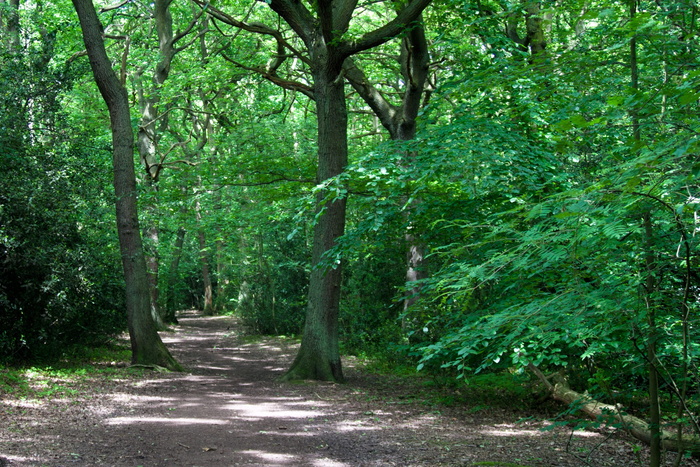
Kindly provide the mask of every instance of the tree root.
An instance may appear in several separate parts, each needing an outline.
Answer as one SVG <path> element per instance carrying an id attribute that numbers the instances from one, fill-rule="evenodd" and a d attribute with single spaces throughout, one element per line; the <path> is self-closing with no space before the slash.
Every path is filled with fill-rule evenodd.
<path id="1" fill-rule="evenodd" d="M 648 423 L 640 418 L 624 413 L 619 406 L 602 403 L 585 394 L 578 393 L 570 388 L 562 374 L 556 374 L 551 377 L 546 376 L 534 365 L 530 363 L 529 368 L 551 393 L 554 399 L 574 406 L 585 414 L 592 418 L 606 417 L 613 420 L 634 437 L 649 446 L 651 439 L 651 435 Z M 661 430 L 661 437 L 662 449 L 675 452 L 689 452 L 695 457 L 700 457 L 700 438 L 696 435 L 683 434 L 680 438 L 677 433 L 671 433 L 667 430 Z"/>

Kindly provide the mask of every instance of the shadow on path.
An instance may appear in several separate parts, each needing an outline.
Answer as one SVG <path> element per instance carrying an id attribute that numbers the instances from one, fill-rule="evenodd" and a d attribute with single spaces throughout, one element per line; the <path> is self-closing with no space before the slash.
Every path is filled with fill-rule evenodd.
<path id="1" fill-rule="evenodd" d="M 267 338 L 250 341 L 239 335 L 235 319 L 228 317 L 201 317 L 190 313 L 180 317 L 174 333 L 163 333 L 163 339 L 176 357 L 187 369 L 187 373 L 161 373 L 148 371 L 142 376 L 121 381 L 102 393 L 83 398 L 78 408 L 67 403 L 62 420 L 33 421 L 33 427 L 16 425 L 16 434 L 4 438 L 0 432 L 0 451 L 13 465 L 88 466 L 225 466 L 248 465 L 273 466 L 471 466 L 478 462 L 505 462 L 525 466 L 636 465 L 627 442 L 607 439 L 601 433 L 558 430 L 542 433 L 542 422 L 516 423 L 521 414 L 502 411 L 488 414 L 479 408 L 437 408 L 410 397 L 404 399 L 381 378 L 355 371 L 347 364 L 348 385 L 309 382 L 294 384 L 276 382 L 296 353 L 296 345 L 283 339 Z"/>

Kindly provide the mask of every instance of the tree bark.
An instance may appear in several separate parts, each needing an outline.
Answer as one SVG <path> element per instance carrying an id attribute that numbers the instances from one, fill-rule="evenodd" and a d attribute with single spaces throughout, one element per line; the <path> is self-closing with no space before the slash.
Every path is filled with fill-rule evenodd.
<path id="1" fill-rule="evenodd" d="M 79 18 L 85 43 L 94 77 L 103 98 L 109 109 L 113 143 L 114 186 L 115 190 L 117 226 L 126 286 L 126 299 L 128 323 L 132 352 L 132 363 L 139 364 L 157 365 L 180 372 L 183 368 L 176 362 L 162 342 L 155 328 L 150 312 L 150 298 L 148 288 L 146 265 L 137 212 L 136 188 L 134 162 L 134 137 L 131 125 L 128 98 L 126 90 L 111 67 L 111 63 L 106 53 L 101 32 L 102 28 L 91 0 L 73 0 L 73 4 Z"/>
<path id="2" fill-rule="evenodd" d="M 312 95 L 316 105 L 318 125 L 318 156 L 317 181 L 320 185 L 343 172 L 347 162 L 347 119 L 342 70 L 344 60 L 352 55 L 384 43 L 408 29 L 430 2 L 430 0 L 411 0 L 399 11 L 394 19 L 380 27 L 352 40 L 344 39 L 357 4 L 357 0 L 318 0 L 311 12 L 303 3 L 296 0 L 269 0 L 268 4 L 291 28 L 305 44 L 314 81 L 312 93 L 305 85 L 307 95 Z M 338 344 L 338 321 L 341 266 L 339 262 L 329 266 L 322 266 L 324 256 L 335 244 L 344 231 L 346 202 L 344 195 L 328 197 L 328 191 L 321 190 L 317 197 L 316 209 L 317 221 L 314 230 L 314 244 L 312 250 L 312 271 L 310 279 L 308 304 L 301 348 L 291 367 L 282 379 L 313 379 L 343 381 Z M 243 23 L 216 9 L 195 0 L 215 18 L 237 27 L 258 33 L 271 35 L 278 39 L 278 46 L 285 43 L 273 28 Z"/>
<path id="3" fill-rule="evenodd" d="M 551 392 L 554 399 L 576 407 L 585 414 L 594 419 L 605 418 L 619 425 L 637 439 L 648 445 L 657 439 L 662 449 L 677 452 L 689 452 L 695 456 L 700 454 L 700 438 L 696 435 L 685 435 L 679 438 L 676 433 L 659 430 L 657 437 L 650 428 L 650 424 L 634 416 L 623 413 L 620 407 L 613 405 L 601 403 L 585 394 L 579 393 L 571 389 L 565 379 L 556 374 L 554 385 L 535 365 L 530 365 L 530 369 Z"/>
<path id="4" fill-rule="evenodd" d="M 525 43 L 529 48 L 532 57 L 541 56 L 545 50 L 547 45 L 544 32 L 543 23 L 543 19 L 540 13 L 540 2 L 536 1 L 529 1 L 525 4 L 526 22 L 526 38 Z"/>
<path id="5" fill-rule="evenodd" d="M 288 379 L 310 379 L 340 382 L 344 380 L 338 345 L 338 324 L 341 278 L 341 266 L 339 262 L 329 266 L 321 266 L 325 253 L 334 247 L 337 239 L 344 234 L 346 203 L 345 195 L 335 199 L 327 200 L 328 192 L 322 190 L 317 194 L 316 205 L 317 222 L 314 227 L 312 254 L 312 268 L 306 317 L 301 347 L 291 367 L 283 378 Z M 317 182 L 322 183 L 342 173 L 347 163 L 348 152 L 347 139 L 347 113 L 344 89 L 344 79 L 340 75 L 342 62 L 324 42 L 320 33 L 312 50 L 314 88 L 318 125 L 318 155 Z"/>
<path id="6" fill-rule="evenodd" d="M 146 209 L 150 214 L 149 219 L 149 224 L 145 229 L 145 233 L 151 241 L 146 249 L 151 301 L 151 311 L 158 329 L 164 328 L 159 302 L 158 282 L 160 263 L 158 252 L 159 233 L 157 199 L 159 177 L 162 166 L 158 153 L 158 145 L 159 135 L 168 127 L 168 117 L 167 112 L 159 116 L 160 89 L 169 76 L 171 63 L 176 53 L 174 46 L 175 37 L 173 33 L 172 18 L 169 8 L 171 0 L 154 0 L 154 14 L 160 59 L 153 72 L 151 89 L 146 90 L 141 71 L 137 77 L 137 86 L 139 102 L 141 109 L 141 119 L 137 136 L 137 145 L 141 161 L 144 167 L 146 176 L 146 185 L 153 195 L 152 201 Z"/>
<path id="7" fill-rule="evenodd" d="M 292 0 L 270 0 L 270 7 L 282 17 L 303 41 L 308 52 L 314 81 L 313 90 L 318 122 L 318 154 L 317 183 L 321 184 L 342 173 L 347 163 L 348 154 L 347 131 L 347 113 L 344 89 L 343 63 L 349 57 L 359 52 L 381 45 L 402 32 L 417 19 L 431 0 L 410 0 L 397 14 L 395 18 L 382 26 L 350 41 L 343 39 L 343 34 L 347 31 L 357 4 L 357 0 L 319 0 L 313 14 L 300 2 Z M 317 221 L 314 227 L 309 297 L 301 348 L 292 365 L 282 379 L 310 379 L 336 381 L 344 381 L 338 345 L 338 321 L 340 301 L 341 265 L 339 260 L 328 266 L 321 266 L 325 256 L 336 244 L 338 238 L 343 235 L 345 226 L 346 195 L 328 196 L 328 191 L 322 190 L 317 195 L 316 209 Z"/>
<path id="8" fill-rule="evenodd" d="M 213 300 L 213 290 L 207 248 L 206 234 L 202 225 L 202 219 L 201 206 L 198 200 L 195 202 L 195 209 L 196 219 L 199 225 L 199 229 L 197 235 L 199 246 L 199 256 L 202 274 L 203 288 L 203 314 L 207 316 L 213 315 L 215 311 Z"/>
<path id="9" fill-rule="evenodd" d="M 399 63 L 405 86 L 401 102 L 398 106 L 392 105 L 380 91 L 370 83 L 362 69 L 351 58 L 345 61 L 344 67 L 348 81 L 364 101 L 373 111 L 389 134 L 391 139 L 397 141 L 409 141 L 415 138 L 417 115 L 425 102 L 423 98 L 428 86 L 429 62 L 429 52 L 422 19 L 419 18 L 414 27 L 402 38 Z M 421 200 L 415 200 L 405 214 L 408 227 L 405 235 L 406 251 L 406 283 L 411 284 L 404 300 L 404 315 L 419 298 L 421 290 L 418 281 L 426 277 L 422 269 L 423 260 L 425 255 L 425 246 L 420 240 L 420 233 L 412 228 L 412 212 Z M 409 152 L 406 156 L 406 166 L 414 165 L 416 153 Z"/>
<path id="10" fill-rule="evenodd" d="M 177 282 L 179 265 L 182 254 L 182 250 L 186 233 L 186 229 L 184 227 L 180 227 L 177 232 L 168 276 L 167 297 L 164 321 L 170 324 L 177 324 L 175 296 L 175 285 Z"/>

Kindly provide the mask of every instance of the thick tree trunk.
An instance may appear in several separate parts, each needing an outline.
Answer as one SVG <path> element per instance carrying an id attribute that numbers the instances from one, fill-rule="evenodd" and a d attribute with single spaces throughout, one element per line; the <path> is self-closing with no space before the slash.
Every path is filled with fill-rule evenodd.
<path id="1" fill-rule="evenodd" d="M 322 183 L 342 173 L 347 163 L 348 154 L 347 133 L 347 112 L 344 91 L 344 77 L 341 73 L 345 59 L 361 51 L 373 48 L 406 31 L 408 25 L 415 21 L 431 0 L 412 0 L 405 4 L 394 19 L 382 26 L 359 37 L 346 40 L 342 37 L 348 28 L 358 3 L 354 0 L 322 0 L 314 4 L 313 13 L 303 3 L 296 0 L 269 0 L 270 7 L 284 19 L 305 44 L 310 60 L 314 82 L 313 95 L 316 105 L 318 125 L 318 157 L 317 182 Z M 314 229 L 314 245 L 312 251 L 312 270 L 309 287 L 309 300 L 301 348 L 292 366 L 282 379 L 310 379 L 342 381 L 343 377 L 338 344 L 338 325 L 341 273 L 341 263 L 321 267 L 324 255 L 335 246 L 337 239 L 344 234 L 346 198 L 342 192 L 332 198 L 322 191 L 318 194 L 316 207 L 317 219 Z M 232 22 L 237 26 L 242 27 L 241 22 Z"/>
<path id="2" fill-rule="evenodd" d="M 159 303 L 159 291 L 158 287 L 159 273 L 159 265 L 160 261 L 157 251 L 157 246 L 159 242 L 159 230 L 158 225 L 154 224 L 145 230 L 145 234 L 150 241 L 151 250 L 146 259 L 150 301 L 150 308 L 152 317 L 155 325 L 158 330 L 164 330 L 166 327 L 163 321 L 163 315 Z"/>
<path id="3" fill-rule="evenodd" d="M 141 106 L 142 117 L 138 132 L 137 143 L 141 161 L 144 166 L 146 174 L 144 184 L 150 192 L 149 201 L 145 209 L 148 224 L 143 233 L 150 241 L 145 249 L 148 275 L 149 290 L 151 299 L 151 312 L 157 327 L 160 331 L 165 328 L 161 316 L 158 300 L 158 280 L 160 265 L 158 250 L 159 235 L 157 199 L 158 189 L 159 165 L 157 160 L 156 129 L 155 123 L 156 117 L 156 98 L 152 95 L 157 95 L 157 91 L 146 92 L 143 88 L 143 83 L 139 82 L 138 87 L 139 102 Z M 148 93 L 149 97 L 145 97 Z"/>
<path id="4" fill-rule="evenodd" d="M 526 37 L 525 41 L 530 50 L 532 57 L 541 56 L 546 48 L 546 42 L 543 25 L 543 19 L 540 13 L 540 2 L 534 1 L 529 1 L 525 3 L 526 23 Z"/>
<path id="5" fill-rule="evenodd" d="M 314 228 L 312 259 L 312 269 L 309 288 L 309 298 L 301 347 L 297 356 L 283 379 L 309 379 L 340 382 L 344 380 L 340 357 L 338 339 L 338 322 L 341 280 L 341 264 L 337 263 L 329 267 L 321 267 L 324 254 L 334 247 L 338 238 L 344 234 L 345 222 L 346 198 L 342 196 L 338 199 L 326 200 L 328 192 L 322 191 L 317 195 L 316 211 L 318 218 Z M 318 124 L 318 157 L 317 180 L 319 184 L 342 173 L 347 163 L 348 152 L 347 141 L 347 113 L 344 90 L 344 80 L 340 75 L 341 63 L 335 63 L 324 45 L 323 50 L 314 50 L 314 85 Z"/>
<path id="6" fill-rule="evenodd" d="M 156 331 L 150 312 L 150 298 L 148 288 L 146 265 L 138 220 L 134 160 L 134 137 L 131 125 L 128 97 L 125 89 L 112 69 L 110 60 L 107 56 L 101 34 L 102 28 L 91 0 L 73 0 L 73 4 L 79 17 L 85 45 L 96 82 L 109 110 L 112 132 L 113 146 L 114 183 L 116 200 L 117 226 L 125 278 L 128 322 L 132 351 L 132 363 L 139 364 L 156 365 L 178 371 L 183 370 L 167 350 Z"/>

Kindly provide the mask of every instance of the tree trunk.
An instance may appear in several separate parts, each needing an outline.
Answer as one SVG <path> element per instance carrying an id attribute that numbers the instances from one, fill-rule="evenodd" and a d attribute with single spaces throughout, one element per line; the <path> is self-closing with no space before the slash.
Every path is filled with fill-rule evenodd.
<path id="1" fill-rule="evenodd" d="M 543 26 L 543 19 L 540 13 L 540 2 L 534 1 L 529 1 L 525 4 L 526 22 L 526 36 L 525 43 L 529 48 L 532 57 L 540 56 L 546 50 L 546 41 Z"/>
<path id="2" fill-rule="evenodd" d="M 173 358 L 162 342 L 155 328 L 150 312 L 150 298 L 148 288 L 146 265 L 138 220 L 134 160 L 134 137 L 131 125 L 128 97 L 125 89 L 112 69 L 110 61 L 106 53 L 101 33 L 102 28 L 91 0 L 73 0 L 73 4 L 80 20 L 84 41 L 95 80 L 109 110 L 112 131 L 113 145 L 114 185 L 115 190 L 117 226 L 126 285 L 126 300 L 129 332 L 131 340 L 132 354 L 132 363 L 139 364 L 157 365 L 181 372 L 182 368 Z"/>
<path id="3" fill-rule="evenodd" d="M 198 238 L 200 250 L 200 259 L 202 271 L 203 291 L 203 314 L 207 316 L 213 315 L 215 311 L 213 301 L 213 290 L 206 243 L 206 233 L 201 229 L 198 233 Z"/>
<path id="4" fill-rule="evenodd" d="M 163 321 L 162 311 L 159 305 L 159 291 L 158 287 L 159 273 L 159 257 L 157 252 L 157 248 L 159 240 L 159 229 L 153 218 L 154 224 L 145 230 L 145 234 L 150 241 L 150 254 L 146 257 L 148 283 L 150 302 L 150 310 L 155 325 L 158 330 L 164 330 L 166 327 Z"/>
<path id="5" fill-rule="evenodd" d="M 140 72 L 137 77 L 138 94 L 141 111 L 141 119 L 137 136 L 137 145 L 141 161 L 144 167 L 146 175 L 146 185 L 152 193 L 152 200 L 146 209 L 149 214 L 149 225 L 145 228 L 145 233 L 151 241 L 146 251 L 147 255 L 147 264 L 151 302 L 151 311 L 158 329 L 165 329 L 159 304 L 158 280 L 160 263 L 158 253 L 158 240 L 159 236 L 157 199 L 159 175 L 162 167 L 158 152 L 158 145 L 159 135 L 168 127 L 168 117 L 167 112 L 159 116 L 159 96 L 160 88 L 169 76 L 170 66 L 176 52 L 173 46 L 174 40 L 172 25 L 172 18 L 169 8 L 171 0 L 154 0 L 154 16 L 159 47 L 160 59 L 153 73 L 151 89 L 146 89 Z"/>
<path id="6" fill-rule="evenodd" d="M 402 40 L 399 62 L 405 87 L 400 106 L 393 106 L 378 89 L 370 83 L 364 73 L 352 59 L 345 60 L 344 67 L 348 81 L 377 116 L 394 141 L 412 141 L 416 136 L 416 119 L 421 108 L 427 99 L 423 99 L 428 86 L 429 54 L 422 18 L 419 19 L 416 24 Z M 414 200 L 405 213 L 406 222 L 408 226 L 405 236 L 406 250 L 406 283 L 411 285 L 404 300 L 404 317 L 409 308 L 417 301 L 420 295 L 420 286 L 417 282 L 426 277 L 422 269 L 422 265 L 426 250 L 420 239 L 420 233 L 412 228 L 412 213 L 421 200 Z M 415 164 L 416 153 L 408 152 L 405 163 L 408 167 Z M 405 320 L 401 327 L 407 327 Z"/>
<path id="7" fill-rule="evenodd" d="M 334 247 L 338 238 L 344 234 L 346 202 L 345 196 L 328 200 L 328 191 L 321 191 L 317 194 L 316 205 L 317 220 L 314 229 L 309 296 L 301 348 L 284 379 L 309 379 L 340 382 L 344 380 L 340 357 L 338 339 L 338 324 L 341 278 L 341 265 L 339 261 L 331 266 L 321 266 L 324 254 Z M 347 163 L 348 152 L 347 139 L 347 113 L 344 90 L 344 80 L 340 75 L 342 60 L 339 64 L 324 45 L 319 45 L 312 52 L 313 73 L 318 125 L 318 157 L 317 182 L 321 183 L 342 173 Z M 323 42 L 322 38 L 318 38 L 317 44 Z"/>
<path id="8" fill-rule="evenodd" d="M 347 163 L 348 154 L 347 131 L 347 113 L 344 90 L 344 77 L 341 73 L 345 59 L 359 52 L 373 48 L 406 31 L 408 25 L 415 21 L 431 0 L 412 0 L 407 2 L 395 18 L 377 29 L 370 31 L 358 38 L 343 39 L 358 3 L 354 0 L 321 0 L 314 4 L 313 13 L 297 0 L 268 0 L 270 7 L 285 20 L 304 43 L 309 56 L 314 83 L 313 95 L 316 105 L 318 128 L 318 155 L 317 182 L 322 183 L 342 173 Z M 315 225 L 312 253 L 312 269 L 309 287 L 309 298 L 301 348 L 291 367 L 282 379 L 308 379 L 343 381 L 338 342 L 338 326 L 341 274 L 341 261 L 323 267 L 324 255 L 335 246 L 337 239 L 343 235 L 345 226 L 346 194 L 341 191 L 334 198 L 324 189 L 317 194 L 316 208 L 317 220 Z"/>
<path id="9" fill-rule="evenodd" d="M 207 251 L 206 234 L 202 225 L 201 226 L 202 221 L 201 206 L 198 200 L 195 204 L 196 219 L 199 224 L 198 239 L 200 252 L 199 253 L 200 262 L 202 274 L 203 288 L 203 314 L 207 316 L 213 315 L 215 311 L 213 301 L 213 292 L 209 262 Z"/>
<path id="10" fill-rule="evenodd" d="M 620 407 L 598 402 L 587 395 L 571 390 L 564 378 L 556 374 L 554 385 L 549 381 L 536 366 L 530 365 L 530 369 L 551 392 L 554 399 L 574 406 L 590 417 L 596 419 L 601 418 L 609 420 L 620 425 L 633 436 L 649 446 L 656 438 L 662 449 L 677 452 L 688 452 L 694 455 L 700 455 L 700 438 L 696 435 L 684 435 L 680 440 L 676 433 L 667 432 L 660 430 L 657 437 L 650 429 L 650 424 L 636 417 L 623 413 Z"/>
<path id="11" fill-rule="evenodd" d="M 178 274 L 179 264 L 182 254 L 182 250 L 186 233 L 186 230 L 182 227 L 180 227 L 177 232 L 169 271 L 167 293 L 167 299 L 164 320 L 166 323 L 173 324 L 177 324 L 175 296 L 175 285 L 178 279 Z"/>
<path id="12" fill-rule="evenodd" d="M 157 327 L 160 331 L 165 328 L 162 320 L 158 302 L 158 280 L 160 265 L 158 254 L 159 231 L 158 220 L 158 203 L 157 198 L 158 190 L 159 164 L 157 160 L 156 129 L 155 121 L 156 117 L 157 90 L 145 91 L 140 74 L 137 78 L 138 93 L 142 116 L 137 138 L 137 145 L 141 161 L 145 169 L 145 183 L 143 184 L 150 193 L 144 211 L 149 214 L 146 221 L 148 225 L 144 230 L 144 235 L 150 240 L 145 249 L 151 305 L 151 312 Z"/>

